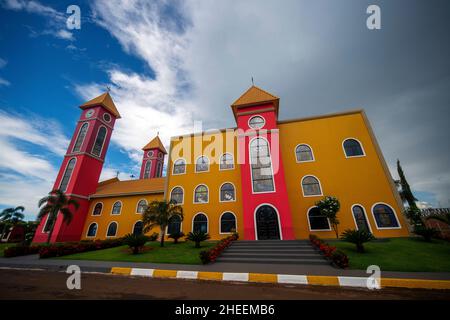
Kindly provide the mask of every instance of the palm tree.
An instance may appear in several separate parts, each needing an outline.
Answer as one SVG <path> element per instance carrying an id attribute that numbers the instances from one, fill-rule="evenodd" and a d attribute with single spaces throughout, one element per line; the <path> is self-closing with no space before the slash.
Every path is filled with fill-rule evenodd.
<path id="1" fill-rule="evenodd" d="M 0 223 L 1 221 L 3 227 L 1 235 L 1 238 L 3 238 L 3 235 L 6 229 L 11 225 L 15 226 L 17 223 L 23 220 L 24 216 L 23 211 L 26 209 L 22 206 L 19 206 L 15 208 L 7 208 L 3 210 L 0 214 Z"/>
<path id="2" fill-rule="evenodd" d="M 49 195 L 39 200 L 38 207 L 41 208 L 38 214 L 38 220 L 41 221 L 44 217 L 48 215 L 47 223 L 51 223 L 48 236 L 47 243 L 50 243 L 58 213 L 61 213 L 63 216 L 63 222 L 70 224 L 73 217 L 73 213 L 70 208 L 70 206 L 74 206 L 76 211 L 79 207 L 79 203 L 74 199 L 70 199 L 60 190 L 52 190 Z"/>
<path id="3" fill-rule="evenodd" d="M 144 233 L 149 232 L 154 226 L 159 226 L 161 230 L 161 247 L 165 246 L 164 245 L 164 238 L 167 225 L 168 226 L 170 219 L 174 216 L 178 215 L 182 222 L 183 218 L 183 209 L 181 206 L 177 205 L 175 201 L 172 200 L 168 201 L 164 200 L 162 201 L 154 201 L 149 204 L 143 214 Z"/>

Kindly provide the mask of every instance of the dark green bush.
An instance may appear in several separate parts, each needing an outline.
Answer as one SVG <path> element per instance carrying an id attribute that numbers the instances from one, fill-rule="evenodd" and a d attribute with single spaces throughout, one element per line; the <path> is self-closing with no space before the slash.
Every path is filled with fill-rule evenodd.
<path id="1" fill-rule="evenodd" d="M 186 235 L 182 232 L 175 232 L 171 234 L 167 237 L 173 239 L 174 239 L 174 243 L 177 244 L 179 239 L 185 236 Z"/>
<path id="2" fill-rule="evenodd" d="M 342 240 L 352 243 L 356 245 L 356 251 L 362 253 L 366 252 L 365 251 L 363 244 L 370 241 L 374 239 L 374 237 L 371 233 L 364 230 L 356 230 L 346 229 L 343 233 L 341 237 Z"/>
<path id="3" fill-rule="evenodd" d="M 142 234 L 128 234 L 124 236 L 124 241 L 123 239 L 124 244 L 128 245 L 132 250 L 133 254 L 138 254 L 140 250 L 144 247 L 145 243 L 148 241 L 148 237 Z"/>
<path id="4" fill-rule="evenodd" d="M 189 232 L 187 236 L 187 240 L 189 240 L 195 242 L 195 248 L 200 248 L 200 243 L 209 239 L 210 239 L 210 237 L 208 233 L 200 232 Z"/>

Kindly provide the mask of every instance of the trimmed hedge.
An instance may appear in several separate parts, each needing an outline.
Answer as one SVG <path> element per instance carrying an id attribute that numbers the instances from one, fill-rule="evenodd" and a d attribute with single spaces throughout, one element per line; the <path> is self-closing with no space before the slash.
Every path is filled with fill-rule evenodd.
<path id="1" fill-rule="evenodd" d="M 201 260 L 203 264 L 206 264 L 214 262 L 221 253 L 234 241 L 238 239 L 238 234 L 236 233 L 232 235 L 220 240 L 216 245 L 208 250 L 201 251 L 199 255 Z"/>
<path id="2" fill-rule="evenodd" d="M 63 256 L 72 254 L 105 249 L 124 245 L 124 241 L 122 237 L 118 239 L 114 239 L 91 241 L 84 241 L 73 243 L 67 243 L 55 244 L 48 246 L 42 246 L 39 251 L 40 258 L 49 258 Z"/>
<path id="3" fill-rule="evenodd" d="M 14 245 L 6 248 L 3 253 L 6 258 L 28 255 L 32 254 L 36 254 L 40 251 L 40 246 L 28 246 L 18 245 Z"/>
<path id="4" fill-rule="evenodd" d="M 337 250 L 335 246 L 331 246 L 324 241 L 320 239 L 315 235 L 310 234 L 309 238 L 312 245 L 318 250 L 329 260 L 335 265 L 343 269 L 347 268 L 349 265 L 349 259 L 347 255 L 343 251 Z"/>

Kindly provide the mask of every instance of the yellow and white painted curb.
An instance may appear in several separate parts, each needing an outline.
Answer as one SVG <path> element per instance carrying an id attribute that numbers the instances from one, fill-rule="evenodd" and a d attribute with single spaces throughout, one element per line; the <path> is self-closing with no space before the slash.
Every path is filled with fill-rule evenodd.
<path id="1" fill-rule="evenodd" d="M 367 288 L 367 277 L 329 276 L 301 275 L 272 274 L 252 273 L 209 272 L 201 271 L 166 270 L 158 269 L 127 268 L 114 267 L 110 270 L 112 274 L 138 276 L 156 278 L 191 279 L 206 280 L 263 283 L 292 284 L 311 285 L 321 285 L 347 287 L 354 287 Z M 386 278 L 380 278 L 381 287 L 421 288 L 424 289 L 450 289 L 450 280 L 438 280 Z"/>

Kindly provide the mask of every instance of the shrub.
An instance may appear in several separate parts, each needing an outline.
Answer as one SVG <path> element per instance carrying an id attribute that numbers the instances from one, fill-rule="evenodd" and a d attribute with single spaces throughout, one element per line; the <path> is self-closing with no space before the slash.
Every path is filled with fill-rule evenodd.
<path id="1" fill-rule="evenodd" d="M 325 257 L 331 261 L 337 266 L 341 268 L 347 268 L 349 264 L 349 260 L 346 254 L 340 250 L 336 250 L 336 247 L 328 245 L 328 244 L 314 235 L 310 235 L 309 238 L 312 245 L 320 251 L 322 252 Z"/>
<path id="2" fill-rule="evenodd" d="M 39 251 L 40 247 L 38 246 L 28 246 L 18 245 L 14 245 L 10 247 L 7 247 L 4 251 L 4 257 L 8 258 L 11 257 L 23 256 L 24 255 L 37 254 Z"/>
<path id="3" fill-rule="evenodd" d="M 342 240 L 352 243 L 356 245 L 356 251 L 360 253 L 364 253 L 365 251 L 363 244 L 370 241 L 374 239 L 374 237 L 371 233 L 364 230 L 356 230 L 346 229 L 343 233 L 341 237 Z"/>
<path id="4" fill-rule="evenodd" d="M 238 239 L 238 234 L 236 233 L 232 235 L 225 238 L 221 240 L 212 248 L 208 250 L 201 251 L 199 255 L 202 262 L 204 264 L 210 263 L 215 261 L 220 254 L 234 241 Z"/>
<path id="5" fill-rule="evenodd" d="M 171 234 L 167 237 L 170 238 L 174 239 L 174 243 L 176 244 L 178 243 L 178 239 L 179 239 L 185 236 L 186 235 L 182 232 L 176 232 Z"/>
<path id="6" fill-rule="evenodd" d="M 432 238 L 437 236 L 439 232 L 438 230 L 434 228 L 430 228 L 425 226 L 416 226 L 414 229 L 413 233 L 418 234 L 416 235 L 422 236 L 425 241 L 429 242 L 433 239 Z"/>
<path id="7" fill-rule="evenodd" d="M 332 262 L 339 267 L 345 269 L 343 268 L 347 268 L 349 265 L 349 260 L 346 254 L 343 252 L 339 250 L 337 250 L 332 253 L 331 258 Z"/>
<path id="8" fill-rule="evenodd" d="M 124 238 L 123 242 L 131 248 L 133 254 L 138 254 L 139 252 L 143 247 L 147 241 L 148 239 L 145 235 L 141 234 L 126 234 Z"/>
<path id="9" fill-rule="evenodd" d="M 100 240 L 94 241 L 76 242 L 58 243 L 44 246 L 40 246 L 39 253 L 40 258 L 49 258 L 56 257 L 78 253 L 97 250 L 105 249 L 120 246 L 124 244 L 123 238 L 119 238 L 117 239 L 109 239 L 101 241 Z"/>
<path id="10" fill-rule="evenodd" d="M 195 242 L 195 248 L 200 248 L 200 243 L 209 239 L 210 239 L 210 237 L 208 233 L 200 232 L 189 232 L 187 236 L 187 239 L 191 241 Z"/>
<path id="11" fill-rule="evenodd" d="M 148 241 L 152 241 L 152 242 L 157 240 L 159 236 L 160 235 L 156 232 L 155 232 L 153 233 L 151 234 L 153 235 L 148 236 Z"/>
<path id="12" fill-rule="evenodd" d="M 330 222 L 335 232 L 337 238 L 339 237 L 338 226 L 340 222 L 338 218 L 337 217 L 337 213 L 339 212 L 340 208 L 340 204 L 339 200 L 335 197 L 331 196 L 327 196 L 322 199 L 318 201 L 314 204 L 319 208 L 321 214 L 327 218 Z"/>

